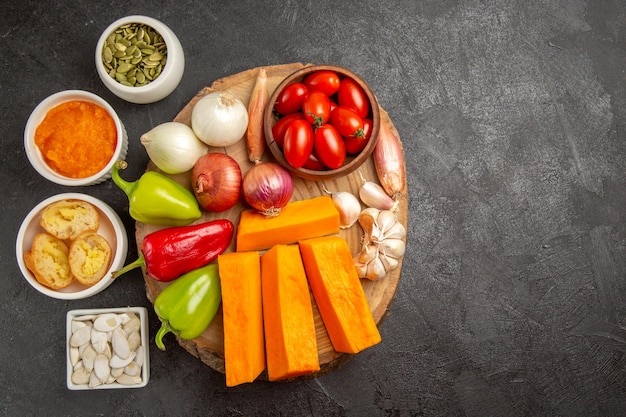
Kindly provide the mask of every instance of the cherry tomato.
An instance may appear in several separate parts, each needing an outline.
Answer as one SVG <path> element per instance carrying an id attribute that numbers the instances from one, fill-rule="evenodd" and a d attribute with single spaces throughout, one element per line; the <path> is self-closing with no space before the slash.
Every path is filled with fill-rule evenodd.
<path id="1" fill-rule="evenodd" d="M 307 87 L 302 83 L 293 83 L 286 86 L 278 95 L 274 107 L 277 112 L 284 115 L 296 112 L 300 110 L 305 96 L 308 92 Z"/>
<path id="2" fill-rule="evenodd" d="M 303 166 L 303 168 L 305 168 L 318 171 L 322 171 L 327 169 L 327 167 L 320 161 L 315 152 L 315 148 L 314 148 L 310 155 L 308 160 L 307 161 Z"/>
<path id="3" fill-rule="evenodd" d="M 336 169 L 342 166 L 346 158 L 346 150 L 344 142 L 341 136 L 337 130 L 333 125 L 328 124 L 319 127 L 315 129 L 314 140 L 314 148 L 318 157 L 324 165 L 331 169 Z"/>
<path id="4" fill-rule="evenodd" d="M 308 160 L 313 148 L 314 141 L 313 127 L 305 120 L 298 119 L 291 122 L 287 128 L 284 136 L 283 149 L 284 155 L 288 163 L 295 168 L 301 168 Z"/>
<path id="5" fill-rule="evenodd" d="M 366 119 L 363 119 L 363 124 L 364 138 L 352 137 L 345 137 L 343 138 L 347 153 L 353 155 L 360 153 L 364 148 L 367 144 L 371 136 L 372 129 L 373 123 L 372 119 Z"/>
<path id="6" fill-rule="evenodd" d="M 336 72 L 329 70 L 321 70 L 312 73 L 305 78 L 304 83 L 310 91 L 321 91 L 327 96 L 331 96 L 338 91 L 340 84 L 340 78 Z"/>
<path id="7" fill-rule="evenodd" d="M 323 93 L 319 91 L 308 92 L 304 99 L 302 106 L 302 111 L 306 120 L 310 123 L 316 126 L 320 126 L 326 123 L 330 116 L 330 107 L 331 107 L 329 98 Z"/>
<path id="8" fill-rule="evenodd" d="M 369 113 L 369 101 L 362 87 L 355 81 L 349 78 L 344 78 L 341 82 L 337 95 L 338 102 L 339 106 L 344 106 L 352 108 L 361 118 L 365 118 Z"/>
<path id="9" fill-rule="evenodd" d="M 339 105 L 331 114 L 330 122 L 339 132 L 343 137 L 353 137 L 364 138 L 365 134 L 363 128 L 364 127 L 362 118 L 357 115 L 355 111 L 350 108 Z"/>
<path id="10" fill-rule="evenodd" d="M 302 112 L 295 112 L 287 115 L 279 119 L 272 127 L 272 134 L 275 142 L 281 150 L 283 146 L 285 132 L 290 123 L 294 120 L 298 120 L 299 119 L 304 120 L 304 116 Z"/>

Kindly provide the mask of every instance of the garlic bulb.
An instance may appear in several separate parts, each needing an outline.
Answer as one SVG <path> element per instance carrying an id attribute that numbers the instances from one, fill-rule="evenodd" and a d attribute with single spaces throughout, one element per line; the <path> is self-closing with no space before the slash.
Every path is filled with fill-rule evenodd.
<path id="1" fill-rule="evenodd" d="M 224 147 L 229 146 L 241 140 L 247 129 L 249 118 L 247 108 L 240 99 L 233 94 L 227 91 L 214 91 L 201 98 L 194 106 L 192 111 L 191 126 L 198 138 L 203 142 L 210 146 L 219 147 Z"/>
<path id="2" fill-rule="evenodd" d="M 177 122 L 166 122 L 155 127 L 141 136 L 140 141 L 145 148 L 148 155 L 154 164 L 163 171 L 169 174 L 173 174 L 182 173 L 190 170 L 198 160 L 208 152 L 208 147 L 198 139 L 191 128 L 185 124 Z"/>
<path id="3" fill-rule="evenodd" d="M 388 272 L 397 268 L 406 249 L 404 239 L 406 235 L 406 231 L 393 212 L 369 207 L 361 212 L 358 220 L 365 233 L 361 252 L 353 258 L 359 277 L 374 280 L 378 280 L 384 278 Z"/>
<path id="4" fill-rule="evenodd" d="M 361 205 L 357 198 L 351 193 L 342 191 L 338 192 L 331 192 L 324 188 L 324 191 L 331 196 L 332 200 L 340 215 L 340 228 L 345 229 L 349 228 L 357 222 L 361 211 Z"/>

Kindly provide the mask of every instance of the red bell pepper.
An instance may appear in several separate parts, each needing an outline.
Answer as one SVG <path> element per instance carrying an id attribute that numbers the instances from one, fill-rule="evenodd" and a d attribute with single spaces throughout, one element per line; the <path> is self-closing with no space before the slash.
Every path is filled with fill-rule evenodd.
<path id="1" fill-rule="evenodd" d="M 188 272 L 208 264 L 214 260 L 228 248 L 233 237 L 234 227 L 233 223 L 227 219 L 219 219 L 199 224 L 167 228 L 148 234 L 142 242 L 139 258 L 135 261 L 112 273 L 112 277 L 116 278 L 132 269 L 139 267 L 145 267 L 149 275 L 158 281 L 171 281 Z"/>

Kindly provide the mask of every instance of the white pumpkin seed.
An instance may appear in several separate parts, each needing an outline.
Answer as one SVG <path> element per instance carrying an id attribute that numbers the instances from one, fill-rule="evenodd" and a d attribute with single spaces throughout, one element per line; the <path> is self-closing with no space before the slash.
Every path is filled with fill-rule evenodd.
<path id="1" fill-rule="evenodd" d="M 102 380 L 101 382 L 94 372 L 91 372 L 89 375 L 89 380 L 88 384 L 89 388 L 94 388 L 102 384 Z"/>
<path id="2" fill-rule="evenodd" d="M 71 347 L 69 352 L 70 362 L 71 366 L 74 367 L 80 360 L 80 355 L 79 351 L 77 347 Z"/>
<path id="3" fill-rule="evenodd" d="M 144 357 L 145 359 L 144 350 L 145 349 L 143 345 L 140 345 L 135 352 L 136 354 L 134 361 L 141 367 L 143 367 L 144 363 Z"/>
<path id="4" fill-rule="evenodd" d="M 134 361 L 130 363 L 124 368 L 124 373 L 130 376 L 136 376 L 140 374 L 141 372 L 141 367 Z"/>
<path id="5" fill-rule="evenodd" d="M 71 333 L 74 333 L 80 328 L 87 326 L 87 324 L 83 321 L 76 320 L 72 320 L 71 323 Z"/>
<path id="6" fill-rule="evenodd" d="M 125 368 L 111 368 L 111 376 L 113 376 L 115 378 L 119 377 L 124 371 Z"/>
<path id="7" fill-rule="evenodd" d="M 140 345 L 141 343 L 141 337 L 137 331 L 133 331 L 127 338 L 130 350 L 135 352 Z"/>
<path id="8" fill-rule="evenodd" d="M 71 377 L 71 381 L 73 384 L 80 385 L 88 384 L 90 379 L 91 372 L 90 372 L 83 368 L 79 368 L 72 373 Z"/>
<path id="9" fill-rule="evenodd" d="M 127 359 L 130 355 L 131 351 L 129 343 L 125 336 L 124 331 L 120 329 L 116 329 L 113 333 L 111 342 L 113 350 L 113 354 L 123 359 Z"/>
<path id="10" fill-rule="evenodd" d="M 141 376 L 131 376 L 124 373 L 123 374 L 119 376 L 116 380 L 119 384 L 129 386 L 138 384 L 142 382 L 142 380 Z"/>
<path id="11" fill-rule="evenodd" d="M 94 320 L 93 327 L 97 330 L 103 332 L 110 332 L 114 330 L 121 325 L 121 319 L 118 315 L 113 313 L 105 314 L 100 315 Z"/>
<path id="12" fill-rule="evenodd" d="M 113 368 L 123 368 L 135 359 L 136 355 L 136 352 L 131 352 L 128 358 L 127 359 L 123 359 L 118 356 L 114 354 L 111 358 L 109 362 L 110 366 Z"/>
<path id="13" fill-rule="evenodd" d="M 75 331 L 70 338 L 70 346 L 74 347 L 78 347 L 90 342 L 91 326 L 87 326 L 80 328 Z"/>
<path id="14" fill-rule="evenodd" d="M 110 371 L 109 360 L 105 355 L 99 355 L 95 358 L 93 371 L 98 378 L 101 382 L 105 382 L 109 375 L 110 375 Z"/>
<path id="15" fill-rule="evenodd" d="M 104 352 L 108 343 L 108 338 L 107 333 L 102 332 L 95 329 L 91 329 L 91 343 L 96 352 L 100 353 Z"/>
<path id="16" fill-rule="evenodd" d="M 135 331 L 139 331 L 141 326 L 140 320 L 136 316 L 134 317 L 133 317 L 126 323 L 123 326 L 124 331 L 127 336 L 131 333 Z"/>
<path id="17" fill-rule="evenodd" d="M 88 345 L 84 350 L 82 353 L 81 358 L 83 362 L 83 366 L 89 371 L 93 370 L 95 360 L 98 355 L 98 354 L 92 345 Z"/>

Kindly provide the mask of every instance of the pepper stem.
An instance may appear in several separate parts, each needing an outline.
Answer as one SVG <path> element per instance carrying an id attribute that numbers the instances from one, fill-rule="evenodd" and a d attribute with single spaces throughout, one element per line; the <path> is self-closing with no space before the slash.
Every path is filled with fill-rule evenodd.
<path id="1" fill-rule="evenodd" d="M 129 182 L 121 178 L 119 171 L 127 167 L 127 162 L 122 160 L 118 160 L 114 165 L 112 169 L 111 175 L 113 182 L 129 196 L 131 195 L 133 191 L 136 186 L 136 182 Z"/>
<path id="2" fill-rule="evenodd" d="M 161 326 L 157 333 L 156 334 L 155 338 L 155 342 L 157 346 L 160 350 L 165 351 L 166 349 L 162 339 L 167 333 L 173 332 L 173 328 L 170 326 L 169 321 L 168 321 L 161 319 Z"/>
<path id="3" fill-rule="evenodd" d="M 126 265 L 120 269 L 116 271 L 113 271 L 111 275 L 113 279 L 114 279 L 127 272 L 138 267 L 140 267 L 145 266 L 145 262 L 144 258 L 143 253 L 140 252 L 138 259 Z"/>

